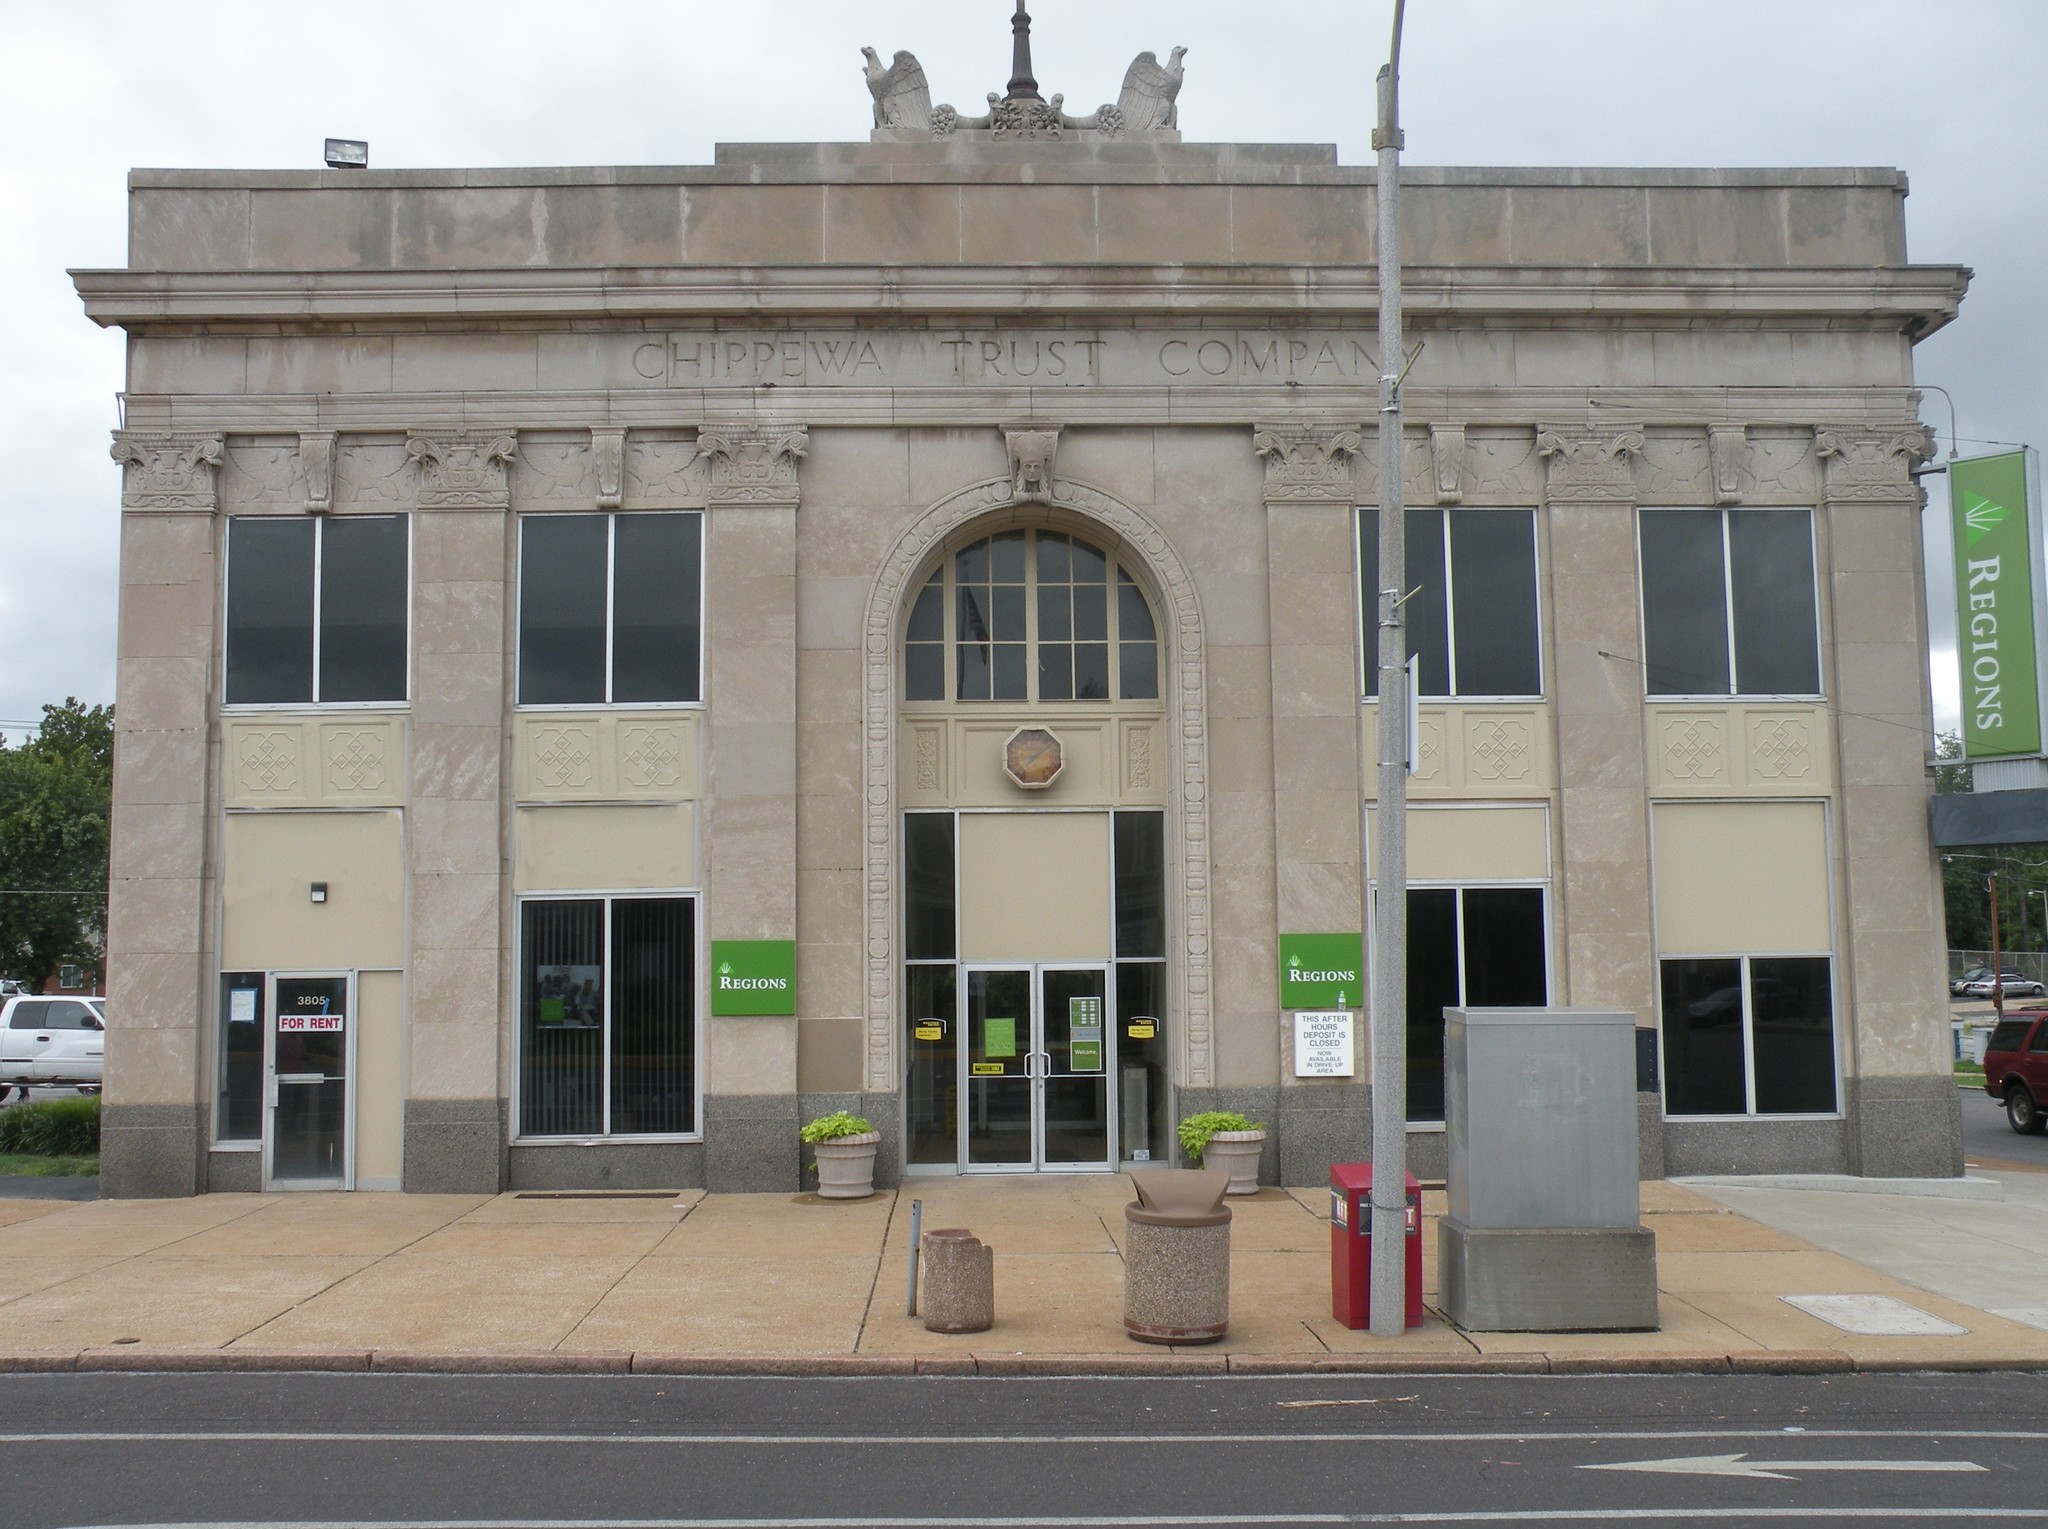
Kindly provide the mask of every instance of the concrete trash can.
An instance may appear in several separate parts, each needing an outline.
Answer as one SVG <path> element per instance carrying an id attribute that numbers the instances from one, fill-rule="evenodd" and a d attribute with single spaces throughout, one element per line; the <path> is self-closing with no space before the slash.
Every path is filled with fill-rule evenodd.
<path id="1" fill-rule="evenodd" d="M 922 1278 L 919 1298 L 927 1331 L 950 1334 L 983 1332 L 992 1327 L 994 1316 L 993 1285 L 993 1250 L 964 1228 L 944 1228 L 925 1233 L 921 1240 Z"/>
<path id="2" fill-rule="evenodd" d="M 1220 1169 L 1156 1169 L 1131 1173 L 1138 1199 L 1126 1206 L 1125 1291 L 1125 1329 L 1137 1341 L 1168 1344 L 1220 1341 L 1228 1327 L 1230 1210 L 1224 1203 L 1230 1174 Z"/>

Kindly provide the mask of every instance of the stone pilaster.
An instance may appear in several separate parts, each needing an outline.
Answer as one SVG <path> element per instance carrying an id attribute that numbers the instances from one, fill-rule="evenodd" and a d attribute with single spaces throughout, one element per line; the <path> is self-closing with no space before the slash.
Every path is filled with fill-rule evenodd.
<path id="1" fill-rule="evenodd" d="M 1836 999 L 1843 1051 L 1850 1160 L 1855 1172 L 1873 1176 L 1948 1176 L 1962 1172 L 1959 1101 L 1950 1076 L 1943 921 L 1936 861 L 1928 837 L 1925 729 L 1930 725 L 1924 585 L 1919 575 L 1921 494 L 1910 473 L 1931 451 L 1926 429 L 1914 421 L 1889 425 L 1822 426 L 1815 431 L 1815 449 L 1822 466 L 1823 573 L 1833 673 L 1825 678 L 1838 709 L 1835 850 L 1838 860 Z"/>
<path id="2" fill-rule="evenodd" d="M 514 454 L 511 434 L 413 435 L 407 449 L 417 466 L 413 545 L 414 639 L 407 838 L 410 885 L 409 1025 L 411 1097 L 406 1102 L 404 1185 L 410 1191 L 493 1192 L 503 1186 L 506 1131 L 501 1096 L 504 999 L 512 944 L 502 868 L 504 723 L 508 694 L 506 610 L 510 531 L 508 466 Z"/>
<path id="3" fill-rule="evenodd" d="M 1556 717 L 1559 783 L 1553 915 L 1562 933 L 1562 971 L 1552 977 L 1553 1002 L 1634 1011 L 1640 1025 L 1656 1024 L 1656 961 L 1652 928 L 1641 665 L 1635 561 L 1636 492 L 1631 459 L 1643 448 L 1643 432 L 1631 426 L 1542 426 L 1537 447 L 1545 461 L 1550 581 L 1544 604 L 1553 627 L 1549 680 Z"/>
<path id="4" fill-rule="evenodd" d="M 1264 506 L 1266 523 L 1277 932 L 1344 932 L 1362 928 L 1360 803 L 1375 787 L 1362 777 L 1359 745 L 1357 607 L 1353 586 L 1354 458 L 1361 448 L 1361 431 L 1349 425 L 1273 425 L 1256 430 L 1253 445 L 1265 461 Z M 1370 1105 L 1363 1023 L 1351 1080 L 1299 1081 L 1293 1076 L 1291 1023 L 1277 1008 L 1277 971 L 1263 978 L 1276 1012 L 1279 1078 L 1276 1164 L 1283 1183 L 1323 1183 L 1329 1162 L 1369 1157 Z M 1364 991 L 1351 996 L 1362 1014 Z"/>
<path id="5" fill-rule="evenodd" d="M 107 967 L 112 1025 L 107 1037 L 100 1191 L 110 1197 L 190 1195 L 202 1189 L 210 1110 L 205 1030 L 208 1022 L 215 868 L 208 850 L 209 721 L 213 711 L 218 588 L 216 471 L 224 456 L 220 435 L 116 434 L 111 454 L 124 473 Z"/>
<path id="6" fill-rule="evenodd" d="M 793 939 L 796 934 L 796 685 L 796 518 L 799 500 L 797 465 L 809 446 L 801 425 L 705 426 L 698 439 L 711 471 L 706 522 L 708 668 L 705 821 L 707 852 L 706 913 L 709 939 Z M 712 1190 L 761 1191 L 798 1188 L 796 1017 L 706 1018 L 705 1096 L 706 1182 Z"/>

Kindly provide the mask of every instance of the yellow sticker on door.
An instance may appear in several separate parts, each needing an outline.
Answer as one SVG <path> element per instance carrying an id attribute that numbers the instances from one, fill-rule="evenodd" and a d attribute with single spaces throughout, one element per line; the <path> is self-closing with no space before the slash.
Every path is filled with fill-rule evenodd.
<path id="1" fill-rule="evenodd" d="M 1002 1076 L 1005 1072 L 1005 1065 L 1000 1062 L 975 1062 L 970 1065 L 971 1074 L 975 1076 Z"/>

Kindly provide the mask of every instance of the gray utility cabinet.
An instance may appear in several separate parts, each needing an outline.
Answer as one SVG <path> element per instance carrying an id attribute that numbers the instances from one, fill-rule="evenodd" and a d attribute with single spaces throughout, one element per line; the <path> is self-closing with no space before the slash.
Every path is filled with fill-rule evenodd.
<path id="1" fill-rule="evenodd" d="M 1634 1015 L 1623 1010 L 1451 1008 L 1444 1011 L 1448 1213 L 1440 1225 L 1440 1286 L 1447 1316 L 1459 1327 L 1479 1331 L 1646 1331 L 1658 1327 L 1654 1234 L 1641 1226 L 1638 1176 Z"/>

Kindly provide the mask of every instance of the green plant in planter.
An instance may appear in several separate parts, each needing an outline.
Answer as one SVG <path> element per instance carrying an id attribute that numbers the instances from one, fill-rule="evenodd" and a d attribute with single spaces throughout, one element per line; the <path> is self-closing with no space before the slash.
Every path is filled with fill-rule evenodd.
<path id="1" fill-rule="evenodd" d="M 837 1111 L 815 1118 L 800 1128 L 800 1140 L 807 1144 L 812 1144 L 871 1133 L 874 1129 L 869 1120 L 846 1111 Z"/>
<path id="2" fill-rule="evenodd" d="M 1212 1136 L 1219 1132 L 1264 1130 L 1263 1124 L 1252 1122 L 1240 1113 L 1228 1111 L 1209 1111 L 1191 1115 L 1182 1119 L 1178 1127 L 1178 1138 L 1189 1160 L 1199 1163 Z"/>

